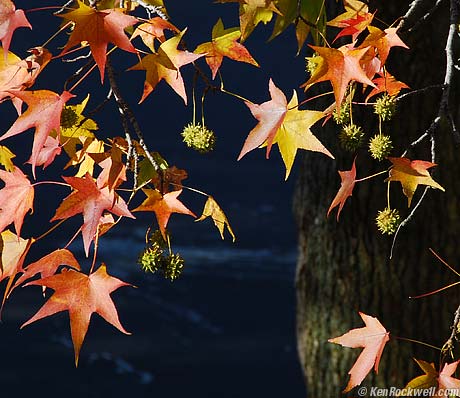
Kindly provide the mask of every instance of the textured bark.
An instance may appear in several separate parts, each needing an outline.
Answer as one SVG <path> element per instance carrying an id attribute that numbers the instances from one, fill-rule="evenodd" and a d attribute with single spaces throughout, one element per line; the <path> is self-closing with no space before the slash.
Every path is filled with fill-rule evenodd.
<path id="1" fill-rule="evenodd" d="M 426 298 L 414 300 L 407 297 L 430 291 L 455 281 L 456 277 L 444 267 L 429 253 L 428 248 L 432 247 L 453 266 L 460 265 L 460 252 L 457 247 L 460 235 L 459 214 L 460 199 L 459 162 L 460 148 L 455 145 L 452 133 L 446 127 L 436 131 L 438 167 L 433 177 L 447 189 L 445 193 L 431 189 L 413 221 L 399 234 L 393 258 L 389 260 L 391 238 L 380 235 L 375 224 L 376 213 L 386 207 L 386 185 L 383 181 L 385 177 L 358 184 L 352 197 L 345 206 L 338 224 L 335 219 L 335 214 L 326 220 L 326 212 L 341 182 L 336 170 L 350 170 L 353 156 L 342 155 L 335 163 L 310 152 L 304 156 L 301 173 L 297 185 L 294 204 L 299 234 L 299 256 L 296 280 L 297 296 L 297 326 L 299 355 L 304 372 L 309 397 L 318 398 L 342 396 L 341 392 L 348 380 L 348 372 L 360 351 L 327 343 L 328 338 L 335 337 L 352 328 L 363 326 L 358 311 L 377 317 L 392 335 L 416 339 L 440 346 L 449 336 L 453 315 L 460 301 L 458 288 Z M 394 61 L 388 70 L 415 89 L 443 81 L 445 62 L 444 47 L 448 26 L 448 1 L 444 1 L 445 10 L 439 10 L 434 18 L 413 34 L 402 36 L 412 51 L 397 49 L 389 57 Z M 437 350 L 393 338 L 383 353 L 379 375 L 368 376 L 362 385 L 388 387 L 402 387 L 416 374 L 411 357 L 438 363 L 440 354 Z M 394 122 L 384 129 L 394 138 L 397 150 L 394 155 L 399 156 L 409 143 L 424 132 L 437 112 L 441 91 L 436 89 L 427 93 L 409 97 L 402 102 Z M 405 2 L 389 1 L 377 5 L 379 18 L 391 22 L 405 12 Z M 388 166 L 388 161 L 379 166 L 371 166 L 365 147 L 358 154 L 357 167 L 358 179 Z M 320 137 L 326 142 L 329 136 L 329 148 L 336 154 L 340 154 L 336 138 L 339 129 L 330 122 Z M 396 206 L 404 213 L 407 202 L 398 183 L 392 183 L 391 194 L 392 207 Z M 429 140 L 407 155 L 412 158 L 431 160 L 430 145 Z M 375 117 L 355 116 L 355 120 L 361 120 L 368 138 L 377 132 Z M 423 190 L 419 188 L 413 201 L 414 205 Z M 458 102 L 455 97 L 452 102 L 456 107 Z M 455 86 L 453 95 L 459 91 Z"/>

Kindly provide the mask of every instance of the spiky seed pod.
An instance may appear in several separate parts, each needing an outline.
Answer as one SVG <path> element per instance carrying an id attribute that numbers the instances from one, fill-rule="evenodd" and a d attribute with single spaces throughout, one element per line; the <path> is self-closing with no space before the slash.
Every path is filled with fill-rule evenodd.
<path id="1" fill-rule="evenodd" d="M 160 230 L 155 230 L 155 231 L 151 233 L 148 239 L 151 244 L 155 244 L 154 243 L 158 244 L 160 248 L 164 249 L 167 247 L 167 243 L 162 234 Z"/>
<path id="2" fill-rule="evenodd" d="M 369 152 L 373 158 L 380 161 L 388 156 L 393 148 L 392 140 L 389 136 L 381 134 L 377 134 L 370 140 L 369 145 Z"/>
<path id="3" fill-rule="evenodd" d="M 346 150 L 352 152 L 356 151 L 363 142 L 364 134 L 363 130 L 358 126 L 354 124 L 348 124 L 342 128 L 339 134 L 339 139 L 342 147 Z"/>
<path id="4" fill-rule="evenodd" d="M 157 271 L 161 268 L 164 259 L 163 256 L 163 250 L 157 242 L 153 242 L 151 246 L 145 248 L 143 252 L 139 255 L 138 262 L 141 266 L 144 272 L 148 272 L 153 273 Z"/>
<path id="5" fill-rule="evenodd" d="M 75 110 L 70 106 L 65 106 L 62 110 L 61 114 L 60 125 L 63 128 L 69 128 L 76 127 L 77 123 L 79 119 L 79 116 Z"/>
<path id="6" fill-rule="evenodd" d="M 201 153 L 206 153 L 211 151 L 214 149 L 216 138 L 214 132 L 210 130 L 205 126 L 200 124 L 196 124 L 190 123 L 184 129 L 181 135 L 182 135 L 184 143 L 189 147 Z"/>
<path id="7" fill-rule="evenodd" d="M 346 102 L 341 105 L 341 107 L 339 111 L 335 108 L 332 115 L 335 122 L 339 125 L 345 125 L 350 123 L 350 105 Z"/>
<path id="8" fill-rule="evenodd" d="M 386 121 L 391 120 L 394 115 L 396 111 L 396 100 L 394 96 L 389 96 L 388 94 L 384 94 L 384 95 L 378 98 L 375 103 L 374 108 L 374 112 L 381 117 L 382 121 Z"/>
<path id="9" fill-rule="evenodd" d="M 376 219 L 376 223 L 379 231 L 383 234 L 393 235 L 396 231 L 401 221 L 399 213 L 396 209 L 385 208 L 384 210 L 378 212 Z"/>
<path id="10" fill-rule="evenodd" d="M 184 259 L 178 254 L 172 254 L 165 259 L 165 265 L 163 269 L 164 277 L 172 281 L 176 280 L 181 274 L 184 267 Z"/>

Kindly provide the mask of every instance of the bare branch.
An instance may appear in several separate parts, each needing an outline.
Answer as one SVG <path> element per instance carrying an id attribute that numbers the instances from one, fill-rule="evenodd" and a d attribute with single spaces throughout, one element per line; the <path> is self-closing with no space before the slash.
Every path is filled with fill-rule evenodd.
<path id="1" fill-rule="evenodd" d="M 410 3 L 409 8 L 404 16 L 402 17 L 400 22 L 398 26 L 398 29 L 402 29 L 407 21 L 415 15 L 424 4 L 428 0 L 414 0 Z"/>

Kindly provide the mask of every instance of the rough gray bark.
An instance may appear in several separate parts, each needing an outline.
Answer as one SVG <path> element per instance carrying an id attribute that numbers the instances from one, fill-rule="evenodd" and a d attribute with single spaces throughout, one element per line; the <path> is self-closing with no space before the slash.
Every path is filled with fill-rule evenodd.
<path id="1" fill-rule="evenodd" d="M 297 326 L 299 355 L 304 372 L 309 397 L 318 398 L 342 396 L 341 391 L 348 381 L 348 373 L 360 351 L 327 343 L 328 339 L 342 334 L 351 328 L 363 326 L 358 311 L 377 317 L 393 336 L 402 336 L 441 346 L 449 336 L 453 315 L 460 302 L 458 287 L 430 297 L 416 300 L 408 298 L 443 286 L 458 279 L 430 254 L 428 248 L 433 248 L 453 266 L 460 266 L 460 252 L 457 248 L 460 234 L 459 212 L 460 200 L 460 166 L 458 160 L 460 152 L 447 123 L 441 123 L 441 127 L 435 131 L 437 143 L 436 149 L 438 166 L 433 176 L 446 189 L 445 193 L 431 189 L 412 222 L 400 232 L 395 248 L 393 259 L 389 260 L 391 238 L 380 235 L 375 225 L 375 215 L 386 206 L 386 185 L 383 181 L 386 176 L 358 184 L 352 197 L 345 206 L 338 224 L 335 219 L 335 214 L 326 220 L 326 212 L 340 185 L 340 179 L 336 170 L 350 170 L 353 155 L 341 155 L 336 163 L 311 153 L 304 155 L 301 173 L 297 185 L 294 205 L 299 234 L 299 255 L 296 280 L 297 296 Z M 412 50 L 394 50 L 390 56 L 389 71 L 415 89 L 443 82 L 446 62 L 444 50 L 449 20 L 449 1 L 444 1 L 432 18 L 414 32 L 401 35 Z M 408 380 L 420 372 L 413 367 L 413 357 L 439 363 L 439 351 L 397 339 L 392 339 L 383 354 L 378 377 L 369 376 L 363 384 L 368 386 L 403 387 Z M 410 96 L 401 101 L 399 112 L 394 122 L 384 128 L 396 142 L 396 150 L 393 156 L 399 156 L 408 144 L 424 132 L 438 112 L 441 90 L 435 89 L 425 94 Z M 378 17 L 390 23 L 405 12 L 404 2 L 393 0 L 378 4 Z M 359 178 L 389 166 L 388 162 L 372 167 L 365 148 L 358 153 L 357 174 Z M 338 128 L 329 122 L 321 137 L 335 154 L 340 154 L 336 142 Z M 396 206 L 404 213 L 407 202 L 398 183 L 392 183 L 391 194 L 392 207 Z M 431 160 L 430 145 L 429 140 L 408 153 L 409 158 Z M 358 117 L 369 138 L 377 132 L 375 117 Z M 424 188 L 419 188 L 414 199 L 414 204 Z M 458 95 L 458 87 L 452 87 L 452 96 Z M 458 107 L 455 97 L 450 103 Z"/>

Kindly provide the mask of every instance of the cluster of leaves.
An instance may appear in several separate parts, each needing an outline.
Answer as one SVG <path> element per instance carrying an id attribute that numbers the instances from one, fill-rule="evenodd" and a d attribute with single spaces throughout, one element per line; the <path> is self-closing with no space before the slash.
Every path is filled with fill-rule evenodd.
<path id="1" fill-rule="evenodd" d="M 0 146 L 0 179 L 6 184 L 0 190 L 0 226 L 1 248 L 0 281 L 7 280 L 3 304 L 17 286 L 38 285 L 55 291 L 43 306 L 24 326 L 61 311 L 69 312 L 76 364 L 92 313 L 96 312 L 122 332 L 127 333 L 119 321 L 116 308 L 110 297 L 112 291 L 130 284 L 108 275 L 105 263 L 96 268 L 99 239 L 125 217 L 133 218 L 136 212 L 154 212 L 158 231 L 149 238 L 138 263 L 148 272 L 160 271 L 167 279 L 176 280 L 183 268 L 183 259 L 172 251 L 167 227 L 172 213 L 193 216 L 198 222 L 210 217 L 223 238 L 225 229 L 236 240 L 226 215 L 212 196 L 182 184 L 188 173 L 167 163 L 161 155 L 148 149 L 142 135 L 142 130 L 118 88 L 109 56 L 114 51 L 123 51 L 138 58 L 127 71 L 142 71 L 145 75 L 143 90 L 139 89 L 139 103 L 146 101 L 163 79 L 187 105 L 188 100 L 181 67 L 194 67 L 206 86 L 203 97 L 209 89 L 214 89 L 243 101 L 257 121 L 244 142 L 238 160 L 256 148 L 264 148 L 267 159 L 276 143 L 285 166 L 285 178 L 289 177 L 299 148 L 335 158 L 311 129 L 319 122 L 339 124 L 338 138 L 344 150 L 351 151 L 354 159 L 350 170 L 340 171 L 341 185 L 326 214 L 338 206 L 337 221 L 356 184 L 386 174 L 385 183 L 400 182 L 409 207 L 419 184 L 444 190 L 427 171 L 436 165 L 431 161 L 390 156 L 393 146 L 391 135 L 383 132 L 384 123 L 394 116 L 400 91 L 409 87 L 391 75 L 386 66 L 392 47 L 408 48 L 398 35 L 396 27 L 378 27 L 366 4 L 358 0 L 343 0 L 345 12 L 326 23 L 325 0 L 298 1 L 290 0 L 220 0 L 220 3 L 239 3 L 239 27 L 225 28 L 220 18 L 213 27 L 210 40 L 197 46 L 193 52 L 187 50 L 182 42 L 188 28 L 180 29 L 165 18 L 167 14 L 162 1 L 74 1 L 57 10 L 56 21 L 64 21 L 56 36 L 70 32 L 59 55 L 53 55 L 47 44 L 29 49 L 30 55 L 22 59 L 8 50 L 15 28 L 32 28 L 23 10 L 16 10 L 11 0 L 0 0 L 0 36 L 4 56 L 0 58 L 0 101 L 11 100 L 19 116 L 0 138 L 1 142 L 34 128 L 29 175 L 12 160 L 17 155 L 6 146 Z M 224 58 L 259 67 L 258 63 L 243 43 L 260 23 L 266 24 L 274 18 L 273 39 L 294 23 L 299 52 L 304 48 L 309 33 L 316 44 L 308 46 L 307 68 L 311 77 L 301 86 L 307 91 L 313 87 L 324 88 L 323 82 L 328 82 L 333 91 L 320 94 L 333 96 L 330 106 L 322 111 L 299 108 L 314 98 L 299 102 L 296 90 L 289 101 L 271 78 L 268 83 L 269 101 L 257 104 L 225 89 L 220 71 Z M 350 372 L 351 377 L 345 392 L 359 385 L 374 365 L 376 371 L 389 334 L 376 318 L 361 313 L 367 327 L 353 330 L 331 342 L 364 349 Z M 111 99 L 117 102 L 125 136 L 102 140 L 93 116 L 104 107 L 102 103 L 91 112 L 86 112 L 90 94 L 77 95 L 76 90 L 97 67 L 102 84 L 108 78 L 111 89 Z M 21 235 L 24 219 L 34 208 L 36 186 L 51 183 L 59 194 L 64 188 L 71 191 L 62 200 L 50 222 L 55 224 L 37 236 L 25 238 Z M 93 60 L 77 70 L 71 70 L 61 93 L 31 88 L 47 65 L 89 47 Z M 28 262 L 27 255 L 32 246 L 59 227 L 63 221 L 81 214 L 84 219 L 80 227 L 64 248 L 60 248 L 32 263 Z M 193 121 L 184 128 L 183 135 L 186 144 L 202 152 L 212 150 L 215 140 L 214 134 L 206 125 L 203 110 L 201 123 L 197 123 L 193 108 Z M 372 106 L 379 120 L 379 131 L 370 141 L 365 155 L 360 151 L 365 132 L 352 118 L 355 106 Z M 460 381 L 451 377 L 458 363 L 448 364 L 438 373 L 432 364 L 417 361 L 426 374 L 418 382 L 428 382 L 441 388 Z M 376 223 L 382 233 L 393 234 L 399 229 L 399 212 L 391 207 L 388 199 L 387 207 L 378 213 Z M 357 178 L 356 162 L 362 156 L 389 162 L 387 168 L 368 177 Z M 68 156 L 67 171 L 60 181 L 47 181 L 39 167 L 47 168 L 58 157 Z M 185 188 L 207 198 L 199 219 L 178 197 Z M 70 250 L 69 245 L 81 231 L 86 258 L 93 251 L 91 264 L 83 269 Z M 340 29 L 331 45 L 326 40 L 326 26 Z M 200 62 L 210 67 L 210 78 L 200 66 Z M 145 11 L 149 14 L 148 20 L 138 16 Z M 221 86 L 213 85 L 218 76 Z"/>

